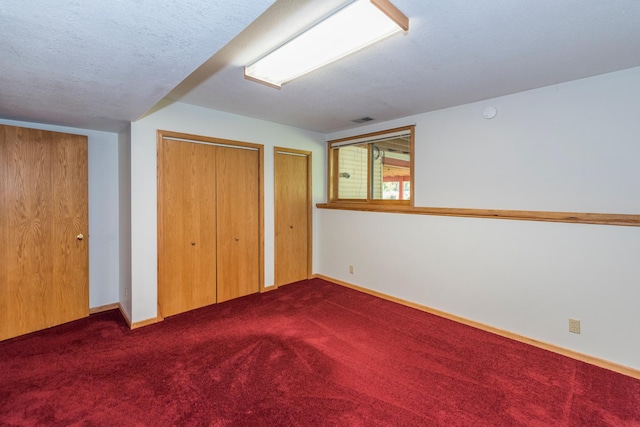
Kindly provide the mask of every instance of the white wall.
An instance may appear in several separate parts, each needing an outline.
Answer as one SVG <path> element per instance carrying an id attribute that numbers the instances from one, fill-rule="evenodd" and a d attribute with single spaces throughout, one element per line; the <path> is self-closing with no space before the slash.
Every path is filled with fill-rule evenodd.
<path id="1" fill-rule="evenodd" d="M 120 261 L 118 294 L 120 303 L 128 318 L 131 319 L 132 306 L 131 301 L 132 284 L 131 279 L 131 125 L 128 125 L 118 136 L 118 174 L 119 196 L 119 257 Z"/>
<path id="2" fill-rule="evenodd" d="M 321 210 L 318 215 L 318 271 L 323 274 L 526 336 L 632 367 L 640 370 L 640 318 L 637 307 L 640 296 L 640 227 L 626 227 Z M 415 206 L 428 206 L 640 214 L 640 142 L 640 67 L 604 75 L 329 135 L 331 139 L 416 123 L 415 172 Z M 568 333 L 568 317 L 581 319 L 582 334 Z M 498 114 L 492 121 L 481 117 L 484 106 L 496 106 Z M 348 265 L 354 265 L 355 275 L 348 274 Z"/>
<path id="3" fill-rule="evenodd" d="M 131 124 L 131 194 L 132 306 L 132 321 L 137 322 L 157 317 L 157 151 L 156 144 L 157 130 L 166 130 L 254 143 L 264 145 L 264 168 L 265 274 L 265 286 L 272 286 L 274 282 L 273 250 L 274 246 L 273 181 L 273 146 L 280 146 L 313 151 L 313 185 L 314 203 L 324 201 L 326 190 L 325 177 L 326 173 L 325 144 L 323 135 L 300 129 L 213 110 L 176 103 Z M 314 258 L 318 249 L 314 241 Z"/>
<path id="4" fill-rule="evenodd" d="M 118 202 L 118 135 L 113 133 L 35 123 L 6 120 L 0 119 L 0 124 L 84 135 L 88 136 L 89 212 L 89 284 L 90 306 L 91 308 L 118 302 L 119 261 Z"/>

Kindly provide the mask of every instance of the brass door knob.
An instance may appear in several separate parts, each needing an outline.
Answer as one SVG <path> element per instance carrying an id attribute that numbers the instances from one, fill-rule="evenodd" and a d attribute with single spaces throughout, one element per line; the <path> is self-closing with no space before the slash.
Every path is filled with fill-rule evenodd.
<path id="1" fill-rule="evenodd" d="M 83 240 L 84 238 L 83 234 L 79 234 L 76 236 L 77 240 Z"/>

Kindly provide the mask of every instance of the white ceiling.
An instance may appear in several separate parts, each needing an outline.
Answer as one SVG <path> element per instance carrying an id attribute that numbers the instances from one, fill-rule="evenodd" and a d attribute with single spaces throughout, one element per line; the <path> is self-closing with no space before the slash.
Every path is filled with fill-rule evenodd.
<path id="1" fill-rule="evenodd" d="M 166 0 L 1 0 L 0 5 L 0 117 L 116 132 L 142 115 L 199 66 L 232 39 L 272 4 L 273 0 L 230 1 Z"/>
<path id="2" fill-rule="evenodd" d="M 174 100 L 327 133 L 357 126 L 351 120 L 366 116 L 384 121 L 613 71 L 640 66 L 640 0 L 431 0 L 391 0 L 410 20 L 410 30 L 289 83 L 278 90 L 244 79 L 242 67 L 341 4 L 346 0 L 254 0 L 248 1 L 98 0 L 2 0 L 0 10 L 0 117 L 117 132 L 149 111 Z"/>

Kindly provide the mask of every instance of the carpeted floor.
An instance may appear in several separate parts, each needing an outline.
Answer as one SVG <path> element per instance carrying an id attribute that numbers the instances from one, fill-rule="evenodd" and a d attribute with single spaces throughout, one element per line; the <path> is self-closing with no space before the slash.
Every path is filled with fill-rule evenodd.
<path id="1" fill-rule="evenodd" d="M 0 426 L 114 426 L 528 426 L 640 426 L 640 381 L 317 279 L 171 317 L 158 324 L 130 331 L 117 311 L 101 313 L 82 320 L 0 343 Z"/>

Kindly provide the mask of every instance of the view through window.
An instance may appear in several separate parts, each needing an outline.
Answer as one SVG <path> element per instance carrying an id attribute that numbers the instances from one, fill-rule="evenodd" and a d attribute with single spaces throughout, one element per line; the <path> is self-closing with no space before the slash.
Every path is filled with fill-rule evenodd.
<path id="1" fill-rule="evenodd" d="M 413 131 L 413 126 L 376 133 L 338 140 L 330 141 L 330 157 L 331 201 L 371 202 L 371 203 L 395 201 L 402 204 L 408 204 L 411 199 Z"/>

